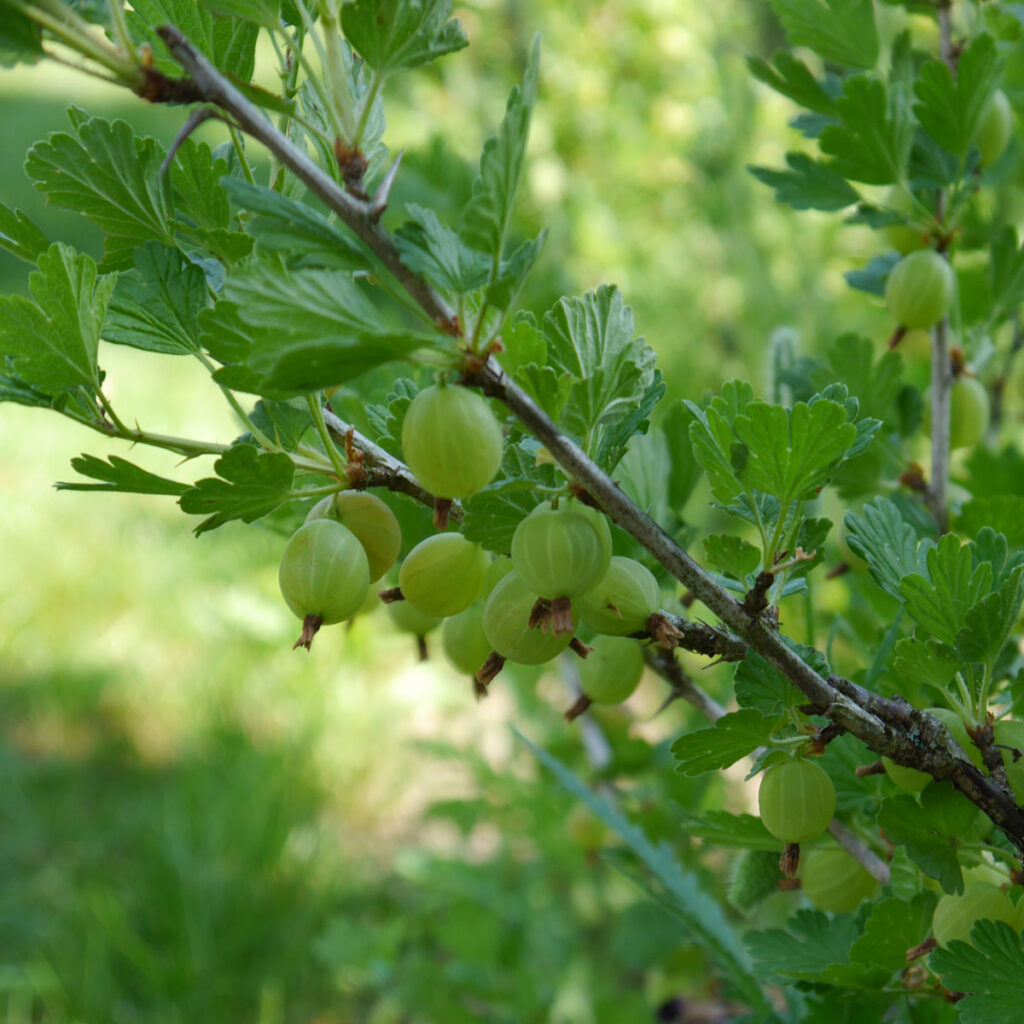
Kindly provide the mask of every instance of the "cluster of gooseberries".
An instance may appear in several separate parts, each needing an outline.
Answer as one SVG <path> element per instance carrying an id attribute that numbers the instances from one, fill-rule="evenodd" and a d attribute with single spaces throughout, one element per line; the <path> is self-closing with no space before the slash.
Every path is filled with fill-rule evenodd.
<path id="1" fill-rule="evenodd" d="M 515 529 L 509 557 L 492 555 L 456 531 L 436 533 L 411 548 L 399 566 L 396 585 L 379 593 L 397 627 L 421 638 L 443 623 L 443 649 L 455 668 L 473 677 L 476 691 L 481 696 L 505 663 L 540 665 L 571 649 L 581 657 L 579 676 L 583 696 L 566 714 L 574 718 L 592 703 L 617 704 L 630 696 L 640 681 L 645 661 L 638 638 L 660 606 L 660 589 L 654 577 L 640 562 L 613 554 L 609 523 L 600 511 L 566 495 L 540 503 Z M 317 503 L 284 548 L 278 579 L 287 605 L 304 623 L 297 646 L 309 647 L 320 626 L 350 620 L 376 596 L 369 590 L 397 561 L 402 542 L 398 520 L 383 501 L 364 491 L 342 491 Z M 441 383 L 422 390 L 409 405 L 402 429 L 402 453 L 411 472 L 442 504 L 473 495 L 489 484 L 499 469 L 503 452 L 503 432 L 485 399 L 465 387 Z M 586 645 L 577 633 L 585 629 Z"/>

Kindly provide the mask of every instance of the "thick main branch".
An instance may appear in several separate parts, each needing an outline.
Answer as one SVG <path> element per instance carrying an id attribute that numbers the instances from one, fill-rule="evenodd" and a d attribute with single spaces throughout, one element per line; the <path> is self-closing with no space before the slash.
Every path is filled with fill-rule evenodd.
<path id="1" fill-rule="evenodd" d="M 541 441 L 568 476 L 586 490 L 609 517 L 642 545 L 724 623 L 804 693 L 817 712 L 842 726 L 873 750 L 897 762 L 929 772 L 937 779 L 948 779 L 988 814 L 1024 855 L 1024 812 L 1004 789 L 975 768 L 940 722 L 908 706 L 882 698 L 836 676 L 826 680 L 791 650 L 775 628 L 761 616 L 753 614 L 712 579 L 591 460 L 502 370 L 492 357 L 467 378 L 489 396 L 501 401 Z M 204 99 L 230 113 L 245 131 L 261 142 L 287 166 L 362 240 L 441 330 L 457 335 L 459 326 L 454 310 L 421 278 L 405 266 L 390 236 L 372 215 L 372 204 L 351 195 L 279 131 L 172 25 L 157 29 Z"/>

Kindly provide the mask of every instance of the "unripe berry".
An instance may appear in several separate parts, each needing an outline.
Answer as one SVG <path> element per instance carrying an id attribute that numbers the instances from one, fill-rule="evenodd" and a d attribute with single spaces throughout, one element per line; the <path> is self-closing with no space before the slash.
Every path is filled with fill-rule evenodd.
<path id="1" fill-rule="evenodd" d="M 399 585 L 404 599 L 426 615 L 443 618 L 461 611 L 473 603 L 479 596 L 489 561 L 487 553 L 478 545 L 455 533 L 446 533 L 430 537 L 418 544 L 405 558 L 399 572 Z"/>
<path id="2" fill-rule="evenodd" d="M 775 764 L 764 773 L 759 790 L 759 810 L 764 827 L 776 838 L 788 844 L 806 842 L 822 834 L 831 822 L 835 809 L 835 791 L 832 781 L 824 770 L 812 761 L 797 759 Z"/>
<path id="3" fill-rule="evenodd" d="M 644 666 L 644 658 L 638 641 L 624 637 L 600 635 L 593 640 L 590 653 L 579 666 L 580 686 L 585 696 L 597 704 L 618 704 L 630 697 L 640 682 Z"/>
<path id="4" fill-rule="evenodd" d="M 581 620 L 598 633 L 620 636 L 626 636 L 644 629 L 648 619 L 660 606 L 660 589 L 654 575 L 636 560 L 620 556 L 612 556 L 608 569 L 597 586 L 580 597 L 578 603 Z"/>
<path id="5" fill-rule="evenodd" d="M 445 620 L 442 629 L 442 643 L 445 654 L 453 666 L 459 671 L 472 676 L 486 661 L 492 648 L 483 630 L 483 604 L 477 603 Z"/>
<path id="6" fill-rule="evenodd" d="M 955 275 L 948 262 L 936 251 L 929 249 L 914 252 L 904 257 L 891 271 L 886 288 L 886 301 L 893 318 L 908 330 L 931 327 L 946 315 L 952 303 L 956 285 Z"/>
<path id="7" fill-rule="evenodd" d="M 401 533 L 398 521 L 391 509 L 380 499 L 364 491 L 343 491 L 335 495 L 326 497 L 312 507 L 307 515 L 306 523 L 318 518 L 331 518 L 337 520 L 354 534 L 362 545 L 367 556 L 371 583 L 380 579 L 394 563 L 398 556 L 401 545 Z"/>
<path id="8" fill-rule="evenodd" d="M 809 902 L 817 909 L 828 912 L 845 913 L 854 911 L 863 900 L 871 898 L 878 886 L 873 876 L 868 872 L 842 848 L 832 845 L 812 849 L 803 861 L 802 872 L 802 889 Z"/>
<path id="9" fill-rule="evenodd" d="M 500 467 L 503 449 L 502 431 L 485 399 L 467 388 L 454 385 L 433 385 L 420 392 L 408 407 L 402 429 L 402 446 L 405 462 L 424 487 L 437 497 L 448 499 L 468 497 L 485 487 L 494 477 Z"/>
<path id="10" fill-rule="evenodd" d="M 1013 132 L 1013 111 L 1006 94 L 1001 90 L 996 90 L 990 97 L 982 111 L 972 140 L 979 150 L 981 166 L 987 166 L 995 162 L 1005 151 Z"/>
<path id="11" fill-rule="evenodd" d="M 532 628 L 529 624 L 531 612 L 537 599 L 537 593 L 530 589 L 516 572 L 511 572 L 499 582 L 485 603 L 482 623 L 484 632 L 493 650 L 506 660 L 527 665 L 542 664 L 557 656 L 569 646 L 571 635 L 551 633 Z"/>
<path id="12" fill-rule="evenodd" d="M 995 886 L 985 882 L 968 882 L 961 895 L 947 894 L 941 898 L 935 908 L 932 925 L 933 934 L 939 946 L 946 946 L 954 940 L 970 943 L 970 933 L 975 923 L 980 920 L 1004 921 L 1012 926 L 1015 922 L 1014 907 L 1008 895 Z"/>

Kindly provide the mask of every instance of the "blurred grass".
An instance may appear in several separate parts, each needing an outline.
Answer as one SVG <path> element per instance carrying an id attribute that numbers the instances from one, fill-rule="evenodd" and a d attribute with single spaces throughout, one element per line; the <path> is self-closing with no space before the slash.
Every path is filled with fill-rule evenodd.
<path id="1" fill-rule="evenodd" d="M 508 686 L 477 707 L 465 684 L 436 662 L 418 665 L 409 638 L 392 635 L 378 616 L 320 634 L 311 657 L 289 650 L 297 627 L 276 593 L 277 535 L 234 524 L 195 540 L 186 517 L 167 499 L 54 491 L 52 482 L 71 478 L 70 456 L 129 452 L 52 415 L 7 405 L 0 410 L 0 486 L 7 501 L 0 522 L 0 854 L 0 1016 L 8 1022 L 377 1021 L 511 1020 L 567 1023 L 645 1019 L 665 992 L 706 986 L 701 957 L 628 888 L 566 841 L 566 802 L 516 757 L 504 724 L 516 715 L 580 763 L 579 740 L 557 718 L 563 694 L 550 680 L 536 701 Z M 788 324 L 811 351 L 842 329 L 881 329 L 868 302 L 848 292 L 840 272 L 870 254 L 866 233 L 838 230 L 832 219 L 780 210 L 743 169 L 748 162 L 776 163 L 796 141 L 784 103 L 751 86 L 742 63 L 747 52 L 769 52 L 780 40 L 761 3 L 680 0 L 543 3 L 483 0 L 460 9 L 473 45 L 432 72 L 397 81 L 390 96 L 388 143 L 409 148 L 394 198 L 440 196 L 454 180 L 468 185 L 481 142 L 497 121 L 534 30 L 543 32 L 544 60 L 520 230 L 553 229 L 526 301 L 541 310 L 559 294 L 617 281 L 661 359 L 673 394 L 691 397 L 735 374 L 764 385 L 773 331 Z M 46 207 L 20 170 L 28 146 L 64 127 L 68 101 L 170 141 L 182 111 L 149 107 L 50 66 L 0 73 L 5 145 L 0 150 L 0 198 L 28 213 L 49 235 L 101 255 L 100 235 L 84 219 Z M 157 431 L 226 441 L 238 426 L 198 367 L 107 345 L 102 358 L 120 415 Z M 678 731 L 679 705 L 651 725 L 617 712 L 604 719 L 623 770 L 649 769 L 649 747 Z M 703 789 L 656 766 L 674 799 L 744 804 L 740 787 Z M 209 471 L 149 452 L 146 467 L 184 480 Z M 0 253 L 0 288 L 24 290 L 27 268 Z M 649 823 L 686 848 L 654 788 Z M 633 705 L 637 719 L 654 710 L 662 693 L 652 682 Z M 415 741 L 440 738 L 463 754 L 424 749 Z M 726 677 L 720 669 L 703 677 L 713 688 Z"/>

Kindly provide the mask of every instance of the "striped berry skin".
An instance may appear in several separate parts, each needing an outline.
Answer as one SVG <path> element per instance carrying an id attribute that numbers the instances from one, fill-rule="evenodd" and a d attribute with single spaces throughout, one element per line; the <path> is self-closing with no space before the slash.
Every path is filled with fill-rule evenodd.
<path id="1" fill-rule="evenodd" d="M 801 871 L 802 889 L 809 902 L 818 910 L 835 913 L 849 913 L 854 911 L 863 900 L 871 898 L 877 889 L 877 883 L 873 876 L 869 873 L 843 849 L 835 845 L 812 849 L 806 857 Z"/>
<path id="2" fill-rule="evenodd" d="M 1012 927 L 1016 925 L 1016 915 L 1014 906 L 1009 896 L 995 885 L 980 880 L 966 883 L 963 894 L 946 894 L 938 901 L 933 915 L 932 928 L 935 940 L 941 946 L 947 946 L 950 942 L 957 940 L 970 944 L 972 928 L 978 920 L 1004 921 Z"/>
<path id="3" fill-rule="evenodd" d="M 582 622 L 598 633 L 616 636 L 626 636 L 643 630 L 650 616 L 659 609 L 661 600 L 660 589 L 654 575 L 636 560 L 621 556 L 613 556 L 607 571 L 595 588 L 581 596 L 577 602 Z"/>
<path id="4" fill-rule="evenodd" d="M 611 560 L 611 537 L 607 521 L 603 515 L 585 507 L 568 503 L 557 509 L 541 505 L 519 524 L 513 536 L 511 554 L 513 566 L 526 585 L 537 595 L 546 599 L 579 597 L 598 585 L 607 571 Z"/>
<path id="5" fill-rule="evenodd" d="M 488 554 L 483 548 L 456 533 L 445 533 L 427 538 L 410 551 L 403 562 L 399 572 L 399 585 L 405 600 L 426 615 L 443 618 L 460 612 L 471 605 L 479 597 L 490 561 Z"/>
<path id="6" fill-rule="evenodd" d="M 899 261 L 889 275 L 885 296 L 890 313 L 898 323 L 909 330 L 929 328 L 943 318 L 950 309 L 956 289 L 956 279 L 949 262 L 933 249 L 914 251 Z"/>
<path id="7" fill-rule="evenodd" d="M 396 561 L 401 547 L 401 533 L 398 521 L 391 509 L 380 499 L 373 495 L 362 491 L 343 491 L 335 495 L 326 497 L 312 507 L 307 515 L 306 523 L 318 518 L 329 518 L 337 520 L 354 534 L 362 545 L 367 556 L 371 583 L 378 581 Z"/>
<path id="8" fill-rule="evenodd" d="M 453 385 L 433 385 L 418 393 L 407 410 L 402 429 L 402 448 L 405 462 L 423 486 L 436 497 L 447 499 L 465 498 L 478 492 L 492 480 L 500 467 L 503 450 L 502 430 L 484 398 L 467 388 Z"/>
<path id="9" fill-rule="evenodd" d="M 777 839 L 788 844 L 796 844 L 814 839 L 826 830 L 834 815 L 836 798 L 834 786 L 826 772 L 819 765 L 807 760 L 789 760 L 774 765 L 765 772 L 760 785 L 758 801 L 761 819 L 767 830 Z"/>
<path id="10" fill-rule="evenodd" d="M 369 584 L 369 571 L 365 552 L 355 535 L 339 523 L 328 519 L 319 519 L 303 525 L 290 538 L 283 552 L 279 570 L 279 584 L 286 604 L 297 617 L 315 616 L 324 624 L 333 624 L 349 618 L 357 612 L 366 598 Z"/>
<path id="11" fill-rule="evenodd" d="M 624 637 L 600 635 L 590 642 L 591 650 L 587 658 L 579 664 L 580 687 L 585 695 L 595 704 L 611 705 L 621 703 L 630 697 L 638 687 L 643 673 L 645 659 L 638 641 Z"/>
<path id="12" fill-rule="evenodd" d="M 482 623 L 485 636 L 494 651 L 509 661 L 526 665 L 544 664 L 568 648 L 572 635 L 557 635 L 529 627 L 531 612 L 538 596 L 515 571 L 505 576 L 496 586 L 485 603 Z"/>

